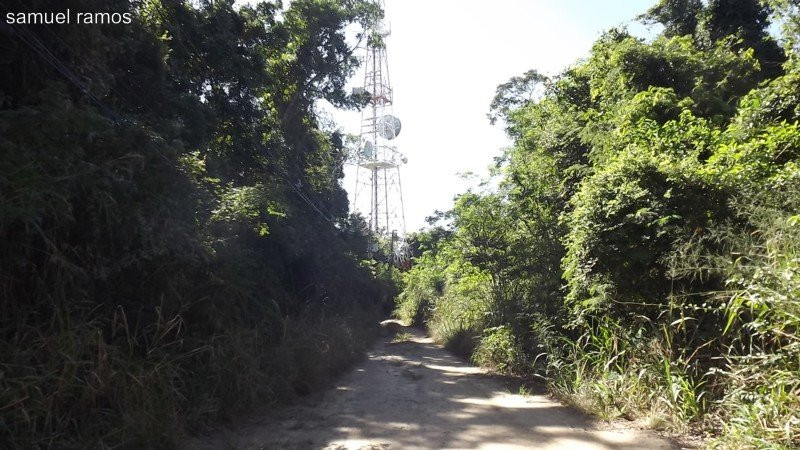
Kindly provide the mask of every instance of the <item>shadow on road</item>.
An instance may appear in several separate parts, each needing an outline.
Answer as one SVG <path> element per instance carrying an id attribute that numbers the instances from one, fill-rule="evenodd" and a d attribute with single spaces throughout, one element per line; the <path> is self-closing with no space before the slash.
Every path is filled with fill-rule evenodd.
<path id="1" fill-rule="evenodd" d="M 374 347 L 366 359 L 340 380 L 334 388 L 299 405 L 272 414 L 264 423 L 229 432 L 220 445 L 233 448 L 298 449 L 414 449 L 541 448 L 644 449 L 675 448 L 672 444 L 650 433 L 633 429 L 597 429 L 590 418 L 539 393 L 532 395 L 516 395 L 519 381 L 489 374 L 452 355 L 413 328 L 405 327 L 400 331 L 414 336 L 406 342 L 393 343 L 388 339 Z"/>

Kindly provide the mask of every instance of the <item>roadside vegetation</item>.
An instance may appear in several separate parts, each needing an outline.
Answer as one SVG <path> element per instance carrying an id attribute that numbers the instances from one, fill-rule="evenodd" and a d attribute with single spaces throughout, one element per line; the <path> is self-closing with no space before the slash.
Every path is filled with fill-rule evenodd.
<path id="1" fill-rule="evenodd" d="M 458 196 L 452 209 L 429 219 L 431 226 L 414 237 L 415 258 L 395 313 L 407 322 L 423 325 L 444 345 L 500 372 L 541 377 L 561 398 L 606 418 L 646 419 L 652 427 L 681 432 L 691 429 L 710 433 L 712 448 L 800 448 L 800 133 L 799 5 L 794 0 L 663 0 L 639 19 L 662 27 L 658 35 L 648 41 L 631 36 L 625 29 L 610 29 L 597 40 L 588 57 L 550 78 L 533 70 L 498 87 L 489 118 L 504 125 L 513 142 L 493 168 L 497 189 L 479 186 Z M 777 21 L 782 34 L 779 40 L 770 35 L 770 21 Z"/>
<path id="2" fill-rule="evenodd" d="M 395 293 L 389 271 L 366 254 L 372 239 L 360 217 L 349 216 L 346 194 L 339 184 L 344 157 L 343 138 L 316 113 L 315 102 L 322 98 L 343 109 L 359 106 L 342 88 L 358 64 L 345 33 L 362 33 L 382 12 L 374 3 L 358 0 L 299 0 L 234 7 L 232 1 L 100 0 L 14 0 L 2 4 L 19 11 L 90 11 L 132 14 L 131 25 L 4 27 L 0 33 L 0 396 L 0 448 L 171 448 L 188 432 L 309 392 L 360 355 Z"/>

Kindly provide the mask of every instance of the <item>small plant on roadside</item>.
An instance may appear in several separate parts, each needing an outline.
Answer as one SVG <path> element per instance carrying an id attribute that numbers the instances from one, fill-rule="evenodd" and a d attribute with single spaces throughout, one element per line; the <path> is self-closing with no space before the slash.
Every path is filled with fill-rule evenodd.
<path id="1" fill-rule="evenodd" d="M 398 332 L 393 338 L 391 342 L 394 343 L 399 343 L 413 341 L 414 336 L 411 333 L 407 332 Z"/>

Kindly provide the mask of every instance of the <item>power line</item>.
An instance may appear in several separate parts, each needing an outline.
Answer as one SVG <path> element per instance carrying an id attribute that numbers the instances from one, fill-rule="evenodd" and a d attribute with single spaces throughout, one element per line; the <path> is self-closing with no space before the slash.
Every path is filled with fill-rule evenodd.
<path id="1" fill-rule="evenodd" d="M 288 171 L 279 174 L 294 192 L 306 203 L 319 214 L 322 218 L 331 223 L 335 223 L 335 216 L 328 211 L 316 197 L 311 193 L 305 192 L 302 188 L 295 185 L 289 178 Z M 174 28 L 176 32 L 180 37 L 177 41 L 188 54 L 193 54 L 199 57 L 201 53 L 197 48 L 192 41 L 183 31 L 180 25 L 176 24 Z M 261 146 L 277 164 L 279 160 L 268 148 Z M 160 8 L 156 6 L 156 10 L 163 23 L 168 23 Z M 316 203 L 308 198 L 314 198 Z M 188 45 L 191 50 L 185 46 Z M 165 6 L 161 3 L 161 7 Z"/>
<path id="2" fill-rule="evenodd" d="M 71 57 L 78 60 L 87 67 L 92 67 L 92 64 L 83 57 L 80 52 L 74 51 L 66 41 L 49 27 L 41 27 L 51 36 L 60 42 L 61 45 Z M 130 103 L 115 89 L 113 85 L 109 85 L 109 90 L 113 93 L 132 110 L 137 106 Z M 154 116 L 157 116 L 154 110 L 145 102 L 141 102 L 139 105 L 143 107 Z M 24 10 L 27 7 L 19 0 L 14 0 L 20 8 Z M 127 93 L 135 97 L 137 93 L 130 89 L 125 87 Z M 138 87 L 141 91 L 143 88 L 141 84 L 137 82 Z"/>
<path id="3" fill-rule="evenodd" d="M 80 89 L 82 93 L 96 105 L 115 123 L 121 122 L 118 117 L 111 108 L 93 94 L 89 88 L 43 43 L 30 31 L 20 27 L 9 26 L 10 31 L 32 49 L 46 62 L 52 66 L 70 82 Z M 335 218 L 321 203 L 317 205 L 310 198 L 314 196 L 303 191 L 302 187 L 295 186 L 289 178 L 288 174 L 278 170 L 278 174 L 283 178 L 287 185 L 307 204 L 325 220 L 330 223 L 335 223 Z M 148 146 L 156 153 L 171 163 L 172 161 L 155 148 L 152 142 L 148 140 Z M 267 147 L 261 146 L 275 162 L 280 161 Z M 124 102 L 124 98 L 120 99 Z"/>
<path id="4" fill-rule="evenodd" d="M 307 197 L 311 194 L 304 194 L 302 188 L 295 185 L 289 178 L 288 172 L 283 172 L 277 165 L 278 159 L 266 146 L 260 146 L 276 163 L 277 174 L 282 178 L 283 178 L 287 185 L 305 202 L 310 206 L 327 221 L 331 223 L 335 223 L 335 217 L 326 210 L 320 201 L 319 207 Z M 327 214 L 320 209 L 325 209 Z"/>
<path id="5" fill-rule="evenodd" d="M 12 32 L 23 42 L 33 49 L 43 60 L 52 66 L 68 80 L 76 86 L 94 103 L 116 122 L 117 119 L 112 110 L 108 107 L 92 93 L 88 86 L 81 82 L 75 74 L 67 67 L 32 33 L 24 28 L 16 27 L 9 27 Z"/>
<path id="6" fill-rule="evenodd" d="M 24 43 L 30 47 L 46 62 L 52 66 L 70 82 L 80 89 L 84 95 L 100 108 L 103 114 L 115 124 L 120 124 L 121 121 L 115 112 L 101 100 L 92 93 L 88 86 L 81 82 L 75 74 L 56 56 L 51 52 L 47 46 L 43 43 L 30 31 L 20 27 L 13 27 L 9 26 L 10 31 L 19 38 Z M 154 145 L 152 141 L 148 140 L 147 145 L 152 151 L 169 162 L 173 161 L 167 157 L 159 150 Z"/>

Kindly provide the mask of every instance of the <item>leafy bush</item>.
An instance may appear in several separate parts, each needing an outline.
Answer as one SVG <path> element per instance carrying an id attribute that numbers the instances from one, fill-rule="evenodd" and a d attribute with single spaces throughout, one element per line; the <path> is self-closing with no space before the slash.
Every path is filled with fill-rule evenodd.
<path id="1" fill-rule="evenodd" d="M 495 327 L 485 328 L 478 344 L 472 356 L 472 360 L 479 365 L 490 367 L 500 372 L 511 373 L 515 372 L 517 368 L 524 367 L 523 354 L 510 327 L 508 325 Z"/>
<path id="2" fill-rule="evenodd" d="M 798 340 L 800 249 L 800 146 L 798 94 L 797 11 L 796 2 L 743 0 L 699 2 L 675 2 L 662 0 L 643 17 L 666 26 L 663 34 L 645 42 L 619 29 L 607 31 L 594 45 L 589 56 L 552 79 L 533 71 L 500 85 L 491 107 L 492 120 L 503 119 L 513 143 L 492 170 L 500 178 L 495 191 L 459 195 L 452 210 L 443 215 L 452 221 L 426 255 L 416 260 L 415 273 L 441 274 L 446 288 L 426 290 L 427 308 L 421 310 L 435 336 L 477 342 L 472 354 L 473 361 L 504 371 L 544 377 L 553 392 L 576 405 L 606 417 L 646 417 L 652 426 L 679 431 L 701 428 L 715 436 L 709 445 L 721 447 L 796 448 L 800 445 Z M 768 34 L 770 4 L 777 9 L 785 28 L 787 55 Z M 462 290 L 471 274 L 480 274 L 483 290 Z M 451 269 L 463 271 L 464 277 L 453 276 Z"/>
<path id="3" fill-rule="evenodd" d="M 455 261 L 455 264 L 448 265 L 445 271 L 446 276 L 442 294 L 433 302 L 429 319 L 427 325 L 434 338 L 458 354 L 465 356 L 471 354 L 475 346 L 476 340 L 491 308 L 491 297 L 489 291 L 487 275 L 467 263 Z"/>
<path id="4" fill-rule="evenodd" d="M 403 321 L 408 324 L 415 326 L 423 326 L 425 320 L 428 316 L 434 300 L 437 296 L 441 295 L 444 287 L 444 280 L 440 272 L 428 269 L 426 263 L 412 268 L 405 276 L 405 287 L 397 299 L 397 306 L 394 314 Z"/>
<path id="5" fill-rule="evenodd" d="M 667 275 L 666 258 L 671 252 L 676 241 L 689 238 L 707 228 L 709 222 L 724 214 L 724 205 L 718 199 L 722 196 L 687 165 L 667 156 L 660 157 L 643 152 L 624 151 L 586 180 L 572 199 L 573 208 L 567 220 L 570 231 L 565 238 L 567 252 L 564 262 L 564 277 L 569 287 L 567 301 L 573 303 L 578 317 L 599 310 L 611 316 L 642 314 L 655 319 L 662 308 L 657 304 L 648 306 L 653 301 L 666 300 L 676 285 Z M 614 302 L 626 302 L 628 308 L 616 308 Z"/>

